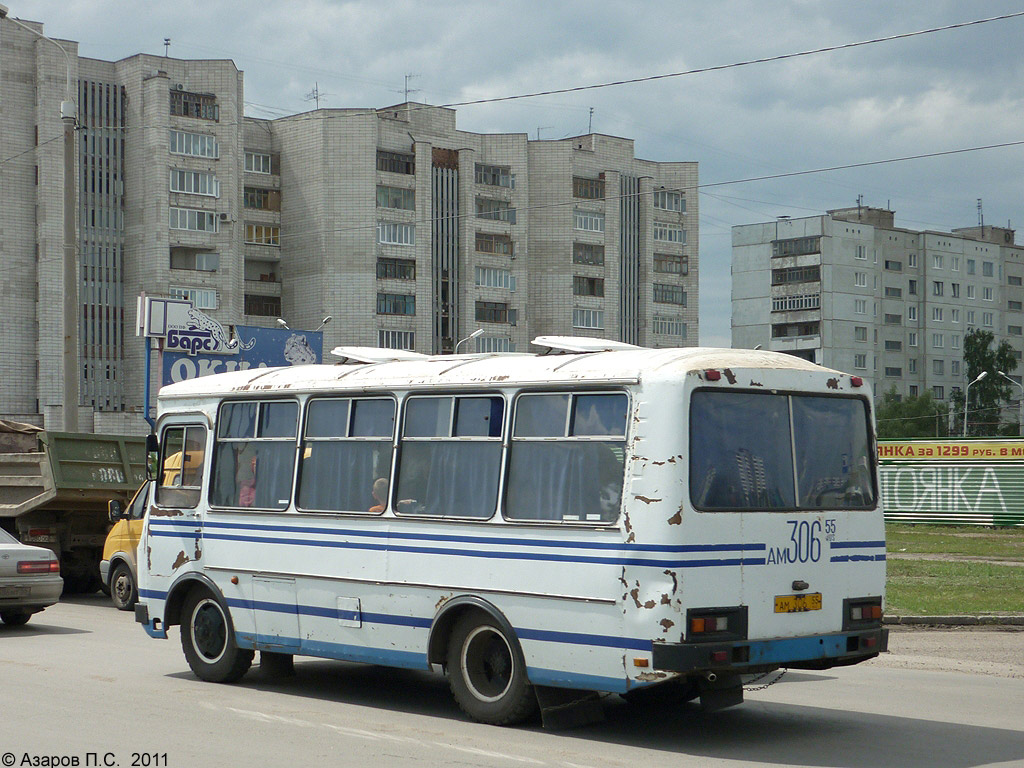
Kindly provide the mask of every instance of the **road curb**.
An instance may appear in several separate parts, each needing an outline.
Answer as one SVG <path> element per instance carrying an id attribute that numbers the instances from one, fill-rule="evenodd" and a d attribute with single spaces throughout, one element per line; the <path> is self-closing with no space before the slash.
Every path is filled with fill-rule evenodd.
<path id="1" fill-rule="evenodd" d="M 951 616 L 884 616 L 883 623 L 889 625 L 959 626 L 1024 626 L 1024 615 L 982 615 L 978 616 L 964 615 L 955 615 Z"/>

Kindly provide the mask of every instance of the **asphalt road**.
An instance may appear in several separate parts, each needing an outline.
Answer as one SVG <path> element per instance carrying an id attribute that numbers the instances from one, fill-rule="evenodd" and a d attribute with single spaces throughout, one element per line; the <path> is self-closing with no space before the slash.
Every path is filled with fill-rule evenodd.
<path id="1" fill-rule="evenodd" d="M 667 710 L 636 708 L 613 696 L 605 699 L 606 722 L 568 731 L 548 732 L 535 725 L 511 730 L 467 722 L 452 701 L 443 678 L 433 674 L 316 660 L 298 660 L 294 677 L 274 681 L 254 669 L 236 686 L 201 683 L 190 673 L 182 655 L 175 629 L 167 641 L 150 640 L 127 613 L 117 611 L 98 595 L 63 602 L 36 616 L 25 627 L 0 627 L 0 761 L 3 765 L 234 766 L 526 766 L 654 768 L 658 766 L 830 766 L 858 768 L 881 766 L 1024 766 L 1024 631 L 894 629 L 888 655 L 860 666 L 817 673 L 791 671 L 771 687 L 749 692 L 744 705 L 707 716 L 692 704 Z"/>

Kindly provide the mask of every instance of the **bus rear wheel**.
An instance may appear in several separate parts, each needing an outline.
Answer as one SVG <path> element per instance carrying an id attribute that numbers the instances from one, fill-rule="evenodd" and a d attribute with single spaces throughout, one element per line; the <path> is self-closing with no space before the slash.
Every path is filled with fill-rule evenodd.
<path id="1" fill-rule="evenodd" d="M 515 638 L 507 636 L 492 618 L 481 613 L 473 612 L 463 616 L 456 623 L 449 640 L 446 661 L 446 670 L 453 695 L 462 710 L 474 720 L 495 725 L 510 725 L 526 719 L 536 711 L 537 705 L 535 693 L 526 676 L 525 663 Z"/>
<path id="2" fill-rule="evenodd" d="M 183 652 L 192 670 L 200 679 L 211 682 L 231 683 L 239 680 L 248 670 L 254 657 L 254 651 L 239 648 L 234 639 L 233 625 L 226 611 L 207 589 L 194 589 L 184 600 L 181 627 L 181 641 Z"/>

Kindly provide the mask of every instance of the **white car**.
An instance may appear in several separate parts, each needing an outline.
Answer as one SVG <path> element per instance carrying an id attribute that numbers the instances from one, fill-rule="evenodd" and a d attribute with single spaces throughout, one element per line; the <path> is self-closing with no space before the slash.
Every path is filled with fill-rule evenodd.
<path id="1" fill-rule="evenodd" d="M 59 562 L 55 554 L 49 549 L 20 543 L 5 530 L 0 529 L 0 619 L 4 624 L 12 626 L 25 624 L 32 615 L 57 602 L 62 592 L 63 580 L 59 573 Z"/>

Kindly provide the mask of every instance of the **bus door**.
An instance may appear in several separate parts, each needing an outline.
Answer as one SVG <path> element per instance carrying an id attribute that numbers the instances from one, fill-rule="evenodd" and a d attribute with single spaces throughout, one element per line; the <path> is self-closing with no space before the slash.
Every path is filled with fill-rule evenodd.
<path id="1" fill-rule="evenodd" d="M 171 423 L 164 426 L 160 443 L 160 465 L 157 476 L 153 507 L 150 512 L 146 546 L 149 552 L 149 570 L 153 575 L 174 576 L 184 564 L 201 558 L 202 515 L 201 510 L 202 481 L 206 457 L 207 429 L 200 424 L 184 423 Z"/>

